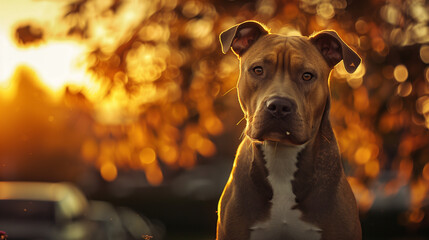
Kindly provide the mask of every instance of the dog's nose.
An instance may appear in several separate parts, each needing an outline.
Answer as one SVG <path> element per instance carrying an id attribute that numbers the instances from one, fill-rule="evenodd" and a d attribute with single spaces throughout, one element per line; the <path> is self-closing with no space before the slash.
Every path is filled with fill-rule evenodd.
<path id="1" fill-rule="evenodd" d="M 275 97 L 268 100 L 266 103 L 267 110 L 274 116 L 277 117 L 284 117 L 293 111 L 294 105 L 294 104 L 291 100 L 284 98 Z"/>

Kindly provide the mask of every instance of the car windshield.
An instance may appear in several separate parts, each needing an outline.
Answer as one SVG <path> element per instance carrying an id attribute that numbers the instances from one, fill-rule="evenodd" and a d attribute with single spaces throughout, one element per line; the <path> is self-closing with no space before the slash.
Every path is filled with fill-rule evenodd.
<path id="1" fill-rule="evenodd" d="M 16 220 L 19 221 L 44 221 L 55 222 L 55 206 L 54 202 L 48 201 L 11 200 L 10 200 L 0 200 L 0 220 L 5 220 L 12 221 Z"/>

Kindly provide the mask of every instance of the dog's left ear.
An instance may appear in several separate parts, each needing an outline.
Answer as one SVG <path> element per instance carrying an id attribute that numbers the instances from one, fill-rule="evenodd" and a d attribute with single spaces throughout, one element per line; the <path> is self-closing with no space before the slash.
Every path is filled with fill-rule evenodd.
<path id="1" fill-rule="evenodd" d="M 315 45 L 327 62 L 330 67 L 334 67 L 337 63 L 343 60 L 344 65 L 347 72 L 352 73 L 357 69 L 361 62 L 361 58 L 341 39 L 335 31 L 323 31 L 311 37 L 310 36 L 310 41 Z"/>
<path id="2" fill-rule="evenodd" d="M 225 53 L 231 48 L 238 57 L 242 56 L 259 38 L 269 33 L 269 30 L 265 26 L 260 23 L 256 21 L 246 21 L 239 24 L 235 25 L 228 29 L 222 32 L 219 37 L 221 44 L 223 53 Z"/>

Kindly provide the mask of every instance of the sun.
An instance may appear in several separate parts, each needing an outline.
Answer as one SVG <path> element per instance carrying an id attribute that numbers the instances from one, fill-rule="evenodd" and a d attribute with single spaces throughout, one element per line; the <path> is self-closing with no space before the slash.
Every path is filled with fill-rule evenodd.
<path id="1" fill-rule="evenodd" d="M 93 76 L 87 71 L 88 67 L 85 57 L 88 51 L 85 46 L 75 41 L 51 41 L 35 46 L 21 48 L 14 44 L 11 39 L 0 33 L 0 69 L 0 90 L 4 94 L 13 95 L 13 81 L 12 76 L 18 66 L 24 65 L 29 67 L 34 70 L 38 78 L 45 89 L 55 97 L 61 96 L 66 86 L 71 86 L 84 90 L 94 92 L 100 88 L 99 84 L 95 81 Z"/>

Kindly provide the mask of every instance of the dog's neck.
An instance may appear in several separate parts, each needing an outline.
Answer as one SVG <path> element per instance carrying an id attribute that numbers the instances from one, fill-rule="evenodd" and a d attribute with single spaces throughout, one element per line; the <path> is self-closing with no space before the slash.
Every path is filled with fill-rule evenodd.
<path id="1" fill-rule="evenodd" d="M 268 171 L 268 175 L 267 177 L 273 191 L 273 197 L 272 201 L 274 209 L 276 206 L 280 208 L 273 212 L 275 214 L 280 214 L 280 216 L 286 216 L 289 214 L 283 214 L 287 211 L 293 208 L 296 204 L 296 197 L 293 192 L 292 183 L 294 180 L 294 175 L 298 169 L 297 165 L 298 159 L 298 155 L 305 147 L 305 145 L 293 146 L 289 146 L 274 142 L 265 141 L 262 148 L 266 167 Z"/>
<path id="2" fill-rule="evenodd" d="M 273 191 L 273 196 L 271 200 L 272 206 L 270 210 L 270 216 L 269 220 L 258 223 L 251 228 L 252 230 L 251 240 L 255 239 L 275 239 L 276 236 L 285 236 L 284 234 L 293 238 L 302 238 L 304 235 L 306 239 L 320 239 L 320 229 L 313 225 L 305 222 L 301 220 L 302 216 L 302 212 L 295 208 L 297 203 L 292 188 L 292 182 L 294 179 L 294 173 L 298 170 L 297 163 L 298 154 L 305 148 L 305 144 L 297 146 L 289 146 L 274 142 L 264 141 L 261 148 L 262 149 L 266 167 L 268 171 L 267 179 Z"/>
<path id="3" fill-rule="evenodd" d="M 269 177 L 273 180 L 289 181 L 293 179 L 293 175 L 297 169 L 297 159 L 298 153 L 302 151 L 305 147 L 305 144 L 296 146 L 292 145 L 285 145 L 277 142 L 265 141 L 263 143 L 263 150 L 267 168 L 269 173 Z"/>

